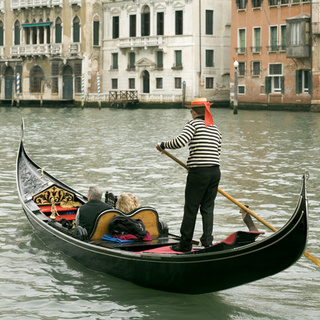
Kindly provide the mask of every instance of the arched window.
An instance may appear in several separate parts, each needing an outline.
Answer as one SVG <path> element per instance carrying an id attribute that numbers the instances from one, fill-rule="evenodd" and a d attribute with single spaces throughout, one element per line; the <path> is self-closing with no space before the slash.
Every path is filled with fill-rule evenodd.
<path id="1" fill-rule="evenodd" d="M 76 43 L 80 42 L 80 20 L 78 16 L 76 16 L 73 20 L 73 42 Z"/>
<path id="2" fill-rule="evenodd" d="M 44 74 L 43 70 L 40 66 L 36 65 L 31 69 L 30 76 L 30 92 L 33 93 L 41 93 L 41 88 L 42 80 L 44 80 Z"/>
<path id="3" fill-rule="evenodd" d="M 0 46 L 3 46 L 4 44 L 4 25 L 2 21 L 0 19 Z"/>
<path id="4" fill-rule="evenodd" d="M 60 17 L 58 17 L 55 22 L 55 43 L 62 43 L 62 21 Z"/>
<path id="5" fill-rule="evenodd" d="M 143 10 L 142 8 L 141 19 L 141 36 L 149 36 L 150 34 L 150 9 L 148 6 L 144 6 Z"/>
<path id="6" fill-rule="evenodd" d="M 14 25 L 14 45 L 20 45 L 20 29 L 21 31 L 20 24 L 20 23 L 17 19 Z"/>

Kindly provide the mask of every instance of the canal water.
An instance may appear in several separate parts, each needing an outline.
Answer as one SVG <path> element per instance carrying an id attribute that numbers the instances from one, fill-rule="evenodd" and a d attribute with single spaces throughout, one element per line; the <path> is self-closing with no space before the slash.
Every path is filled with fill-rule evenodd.
<path id="1" fill-rule="evenodd" d="M 178 233 L 182 217 L 184 188 L 186 175 L 186 170 L 155 149 L 156 143 L 176 136 L 190 117 L 188 109 L 143 110 L 107 109 L 65 109 L 13 108 L 0 108 L 0 319 L 53 319 L 246 319 L 318 319 L 320 315 L 320 268 L 303 256 L 295 265 L 276 275 L 239 287 L 219 292 L 195 296 L 169 293 L 143 288 L 114 277 L 90 271 L 59 252 L 50 250 L 42 244 L 34 233 L 22 211 L 17 195 L 15 177 L 15 162 L 20 136 L 21 118 L 25 120 L 25 146 L 30 156 L 50 173 L 84 194 L 91 184 L 113 193 L 132 192 L 138 197 L 141 204 L 154 206 L 158 210 L 161 220 L 167 221 L 171 232 Z M 241 111 L 235 116 L 230 109 L 213 109 L 213 117 L 223 136 L 221 163 L 222 177 L 219 187 L 242 203 L 250 205 L 251 210 L 278 229 L 284 225 L 293 212 L 298 199 L 302 174 L 309 172 L 308 190 L 309 204 L 309 234 L 307 251 L 319 258 L 320 213 L 320 114 L 271 111 Z M 235 230 L 246 230 L 237 207 L 221 195 L 217 195 L 214 228 L 215 241 L 220 241 Z M 186 161 L 187 148 L 170 152 L 181 160 Z M 198 240 L 201 235 L 201 222 L 199 217 L 194 237 Z M 258 222 L 257 226 L 269 236 L 272 232 Z M 257 268 L 263 268 L 263 258 Z M 194 278 L 199 274 L 195 268 Z"/>

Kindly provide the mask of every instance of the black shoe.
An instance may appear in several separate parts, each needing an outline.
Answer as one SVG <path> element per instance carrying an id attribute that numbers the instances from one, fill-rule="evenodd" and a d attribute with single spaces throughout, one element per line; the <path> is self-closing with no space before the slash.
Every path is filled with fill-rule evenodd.
<path id="1" fill-rule="evenodd" d="M 183 246 L 179 243 L 175 244 L 171 246 L 170 245 L 171 250 L 178 252 L 190 252 L 192 248 L 192 244 L 188 245 L 185 245 Z"/>

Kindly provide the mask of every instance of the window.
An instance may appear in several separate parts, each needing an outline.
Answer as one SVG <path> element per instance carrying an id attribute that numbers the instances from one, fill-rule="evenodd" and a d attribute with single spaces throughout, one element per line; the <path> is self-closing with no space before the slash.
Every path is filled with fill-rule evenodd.
<path id="1" fill-rule="evenodd" d="M 52 81 L 52 86 L 51 90 L 53 94 L 57 94 L 58 92 L 58 83 L 59 67 L 58 63 L 52 63 L 51 69 Z"/>
<path id="2" fill-rule="evenodd" d="M 214 82 L 214 78 L 212 77 L 206 77 L 205 80 L 205 88 L 208 89 L 213 89 Z"/>
<path id="3" fill-rule="evenodd" d="M 129 60 L 128 69 L 135 69 L 135 52 L 129 52 Z"/>
<path id="4" fill-rule="evenodd" d="M 180 77 L 176 77 L 175 79 L 174 77 L 175 89 L 181 89 L 182 87 L 182 79 Z"/>
<path id="5" fill-rule="evenodd" d="M 118 53 L 112 53 L 112 64 L 111 69 L 113 70 L 117 70 L 118 68 Z"/>
<path id="6" fill-rule="evenodd" d="M 163 51 L 157 51 L 156 54 L 156 68 L 159 69 L 163 69 Z"/>
<path id="7" fill-rule="evenodd" d="M 301 41 L 300 32 L 301 34 L 301 24 L 298 22 L 294 23 L 291 23 L 290 28 L 291 28 L 290 37 L 290 44 L 293 45 L 300 45 Z"/>
<path id="8" fill-rule="evenodd" d="M 58 43 L 62 43 L 62 21 L 60 17 L 58 17 L 55 22 L 55 42 Z M 27 29 L 29 29 L 28 27 Z"/>
<path id="9" fill-rule="evenodd" d="M 141 16 L 141 36 L 149 36 L 150 34 L 150 10 L 148 6 L 145 6 L 142 11 Z"/>
<path id="10" fill-rule="evenodd" d="M 237 53 L 240 54 L 245 54 L 246 52 L 246 30 L 244 29 L 239 29 L 238 34 L 238 48 Z"/>
<path id="11" fill-rule="evenodd" d="M 252 0 L 252 7 L 255 8 L 261 8 L 262 2 L 262 0 Z"/>
<path id="12" fill-rule="evenodd" d="M 261 68 L 261 62 L 259 61 L 252 61 L 252 76 L 260 76 Z"/>
<path id="13" fill-rule="evenodd" d="M 269 0 L 269 4 L 270 6 L 277 5 L 279 0 Z M 297 0 L 299 1 L 301 0 Z"/>
<path id="14" fill-rule="evenodd" d="M 175 63 L 174 67 L 179 68 L 183 67 L 182 66 L 182 51 L 180 50 L 175 50 Z"/>
<path id="15" fill-rule="evenodd" d="M 270 46 L 269 51 L 271 51 L 273 52 L 278 50 L 278 27 L 276 26 L 271 26 L 270 29 L 270 42 L 269 40 Z"/>
<path id="16" fill-rule="evenodd" d="M 119 18 L 118 16 L 114 16 L 112 22 L 113 20 L 112 25 L 112 39 L 118 39 L 119 37 Z"/>
<path id="17" fill-rule="evenodd" d="M 265 85 L 265 92 L 268 93 L 284 93 L 284 78 L 282 75 L 282 64 L 269 64 L 269 76 L 264 80 L 266 80 Z"/>
<path id="18" fill-rule="evenodd" d="M 156 78 L 156 89 L 163 89 L 163 78 Z"/>
<path id="19" fill-rule="evenodd" d="M 133 78 L 129 78 L 129 89 L 135 89 L 135 79 Z"/>
<path id="20" fill-rule="evenodd" d="M 206 30 L 206 34 L 209 35 L 213 35 L 213 10 L 206 10 L 206 26 L 205 24 Z"/>
<path id="21" fill-rule="evenodd" d="M 2 21 L 0 21 L 0 46 L 3 46 L 4 44 L 4 26 Z"/>
<path id="22" fill-rule="evenodd" d="M 33 93 L 41 93 L 42 91 L 42 82 L 44 79 L 44 74 L 43 69 L 39 66 L 37 65 L 33 67 L 32 68 L 30 72 L 30 92 Z"/>
<path id="23" fill-rule="evenodd" d="M 81 93 L 82 89 L 82 62 L 80 61 L 76 61 L 74 67 L 75 85 L 75 93 Z"/>
<path id="24" fill-rule="evenodd" d="M 214 67 L 214 50 L 206 50 L 206 67 Z"/>
<path id="25" fill-rule="evenodd" d="M 164 13 L 162 12 L 158 12 L 157 15 L 157 35 L 164 35 Z"/>
<path id="26" fill-rule="evenodd" d="M 73 42 L 76 43 L 80 42 L 80 21 L 79 17 L 76 16 L 73 20 Z"/>
<path id="27" fill-rule="evenodd" d="M 254 37 L 253 41 L 254 47 L 253 45 L 252 52 L 255 53 L 261 53 L 261 29 L 260 27 L 258 28 L 254 28 L 253 31 L 253 37 Z"/>
<path id="28" fill-rule="evenodd" d="M 245 86 L 243 85 L 239 85 L 238 88 L 238 93 L 241 94 L 245 94 Z"/>
<path id="29" fill-rule="evenodd" d="M 136 15 L 130 15 L 129 22 L 129 36 L 132 37 L 136 37 Z"/>
<path id="30" fill-rule="evenodd" d="M 285 51 L 286 49 L 286 25 L 281 25 L 281 43 L 280 50 Z"/>
<path id="31" fill-rule="evenodd" d="M 239 76 L 245 76 L 246 74 L 246 62 L 239 62 L 238 72 Z"/>
<path id="32" fill-rule="evenodd" d="M 183 11 L 176 11 L 175 14 L 175 35 L 182 35 L 183 33 Z"/>
<path id="33" fill-rule="evenodd" d="M 118 89 L 118 79 L 111 79 L 111 83 L 112 89 Z"/>
<path id="34" fill-rule="evenodd" d="M 16 21 L 14 27 L 14 45 L 20 45 L 20 22 L 18 21 Z"/>
<path id="35" fill-rule="evenodd" d="M 247 1 L 248 0 L 236 0 L 237 5 L 239 10 L 241 10 L 246 9 Z"/>
<path id="36" fill-rule="evenodd" d="M 94 46 L 98 46 L 100 45 L 99 36 L 100 38 L 99 34 L 100 28 L 100 23 L 97 17 L 95 17 L 95 20 L 93 22 L 93 44 Z"/>
<path id="37" fill-rule="evenodd" d="M 310 93 L 311 95 L 311 70 L 296 70 L 296 92 L 297 94 L 304 93 Z"/>

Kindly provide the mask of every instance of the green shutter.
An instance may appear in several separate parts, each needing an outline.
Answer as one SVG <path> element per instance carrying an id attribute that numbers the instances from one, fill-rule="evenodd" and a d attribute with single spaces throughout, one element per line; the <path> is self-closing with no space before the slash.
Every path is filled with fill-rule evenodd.
<path id="1" fill-rule="evenodd" d="M 302 93 L 302 70 L 296 70 L 296 94 L 298 94 Z"/>
<path id="2" fill-rule="evenodd" d="M 15 34 L 14 45 L 20 45 L 20 26 L 15 26 Z"/>
<path id="3" fill-rule="evenodd" d="M 62 27 L 60 23 L 58 24 L 56 24 L 55 32 L 56 38 L 56 43 L 62 43 Z"/>
<path id="4" fill-rule="evenodd" d="M 282 76 L 280 77 L 281 85 L 281 93 L 284 94 L 284 88 L 285 90 L 284 85 L 284 76 Z"/>
<path id="5" fill-rule="evenodd" d="M 1 25 L 0 30 L 0 46 L 3 46 L 4 44 L 4 29 Z"/>
<path id="6" fill-rule="evenodd" d="M 267 94 L 271 93 L 271 77 L 265 77 L 265 93 Z"/>
<path id="7" fill-rule="evenodd" d="M 99 29 L 100 25 L 99 21 L 94 21 L 93 26 L 93 45 L 98 46 L 99 44 Z"/>
<path id="8" fill-rule="evenodd" d="M 307 72 L 308 76 L 307 74 L 308 78 L 308 92 L 312 97 L 312 75 L 311 70 L 308 70 Z"/>
<path id="9" fill-rule="evenodd" d="M 80 26 L 79 22 L 74 22 L 73 27 L 73 42 L 76 43 L 80 42 Z"/>

